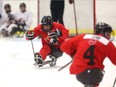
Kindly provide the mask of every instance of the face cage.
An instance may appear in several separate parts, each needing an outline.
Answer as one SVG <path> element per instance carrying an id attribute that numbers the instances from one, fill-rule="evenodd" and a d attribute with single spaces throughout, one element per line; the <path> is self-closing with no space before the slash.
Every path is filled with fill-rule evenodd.
<path id="1" fill-rule="evenodd" d="M 111 31 L 113 32 L 104 32 L 103 35 L 104 37 L 111 41 L 113 41 L 115 38 L 115 32 Z"/>
<path id="2" fill-rule="evenodd" d="M 42 30 L 47 33 L 51 31 L 52 29 L 52 25 L 50 25 L 50 29 L 48 30 L 44 29 L 43 26 L 45 25 L 42 25 Z"/>

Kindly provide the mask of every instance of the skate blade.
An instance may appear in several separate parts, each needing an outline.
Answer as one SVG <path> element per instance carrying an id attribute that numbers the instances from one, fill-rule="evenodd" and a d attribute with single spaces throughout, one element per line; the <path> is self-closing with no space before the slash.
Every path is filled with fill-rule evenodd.
<path id="1" fill-rule="evenodd" d="M 36 66 L 41 67 L 46 64 L 39 64 L 35 63 L 32 65 Z"/>
<path id="2" fill-rule="evenodd" d="M 43 64 L 39 64 L 35 63 L 33 64 L 34 66 L 43 67 L 45 65 L 49 64 L 51 68 L 52 67 L 56 65 L 57 64 L 52 64 L 54 65 L 50 64 L 54 61 L 44 61 L 44 63 Z"/>

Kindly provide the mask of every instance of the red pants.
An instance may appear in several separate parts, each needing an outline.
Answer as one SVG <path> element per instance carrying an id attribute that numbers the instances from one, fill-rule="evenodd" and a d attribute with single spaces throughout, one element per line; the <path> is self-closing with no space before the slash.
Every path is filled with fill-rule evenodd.
<path id="1" fill-rule="evenodd" d="M 39 54 L 42 58 L 44 61 L 46 59 L 47 55 L 49 55 L 51 52 L 51 48 L 47 45 L 43 45 L 43 46 L 40 51 Z"/>

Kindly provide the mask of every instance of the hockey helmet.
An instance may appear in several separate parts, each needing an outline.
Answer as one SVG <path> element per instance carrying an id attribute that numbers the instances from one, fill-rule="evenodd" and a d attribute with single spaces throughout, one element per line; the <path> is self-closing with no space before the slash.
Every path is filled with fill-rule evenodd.
<path id="1" fill-rule="evenodd" d="M 96 30 L 95 34 L 101 34 L 105 37 L 110 40 L 113 40 L 115 35 L 115 34 L 112 29 L 112 27 L 108 24 L 101 22 L 100 22 L 96 24 L 95 29 Z"/>
<path id="2" fill-rule="evenodd" d="M 51 16 L 44 16 L 41 21 L 41 24 L 44 25 L 52 25 L 52 20 Z"/>
<path id="3" fill-rule="evenodd" d="M 26 4 L 24 3 L 20 3 L 20 7 L 26 7 Z"/>
<path id="4" fill-rule="evenodd" d="M 7 14 L 11 12 L 11 8 L 10 4 L 5 4 L 4 7 L 5 11 Z"/>
<path id="5" fill-rule="evenodd" d="M 44 16 L 41 21 L 43 31 L 48 32 L 50 32 L 52 28 L 52 21 L 53 23 L 52 18 L 51 16 Z M 46 26 L 49 26 L 49 28 L 46 28 Z"/>
<path id="6" fill-rule="evenodd" d="M 10 4 L 5 4 L 4 6 L 5 10 L 7 8 L 11 8 Z"/>
<path id="7" fill-rule="evenodd" d="M 110 33 L 113 32 L 112 27 L 108 24 L 101 22 L 100 22 L 96 24 L 95 28 L 96 32 L 94 33 L 98 34 L 108 32 Z"/>

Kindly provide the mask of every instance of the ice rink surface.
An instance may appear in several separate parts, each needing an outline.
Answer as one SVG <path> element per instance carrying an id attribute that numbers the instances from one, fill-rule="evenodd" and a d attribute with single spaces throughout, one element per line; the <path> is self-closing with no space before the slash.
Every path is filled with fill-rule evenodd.
<path id="1" fill-rule="evenodd" d="M 32 48 L 31 47 L 31 42 L 29 41 L 27 41 L 23 38 L 1 38 L 0 36 L 0 87 L 83 87 L 83 85 L 79 82 L 76 79 L 74 75 L 70 75 L 69 72 L 69 66 L 63 70 L 59 72 L 58 71 L 59 68 L 70 61 L 71 59 L 70 57 L 65 54 L 60 58 L 58 59 L 57 64 L 55 67 L 49 67 L 49 65 L 45 65 L 44 67 L 40 68 L 33 66 L 34 61 Z M 100 85 L 99 87 L 112 87 L 114 80 L 116 76 L 116 67 L 113 65 L 111 63 L 108 59 L 105 59 L 104 63 L 106 67 L 105 68 L 105 74 L 103 80 Z M 41 47 L 41 43 L 40 39 L 36 39 L 32 42 L 34 43 L 35 50 L 37 53 Z"/>

